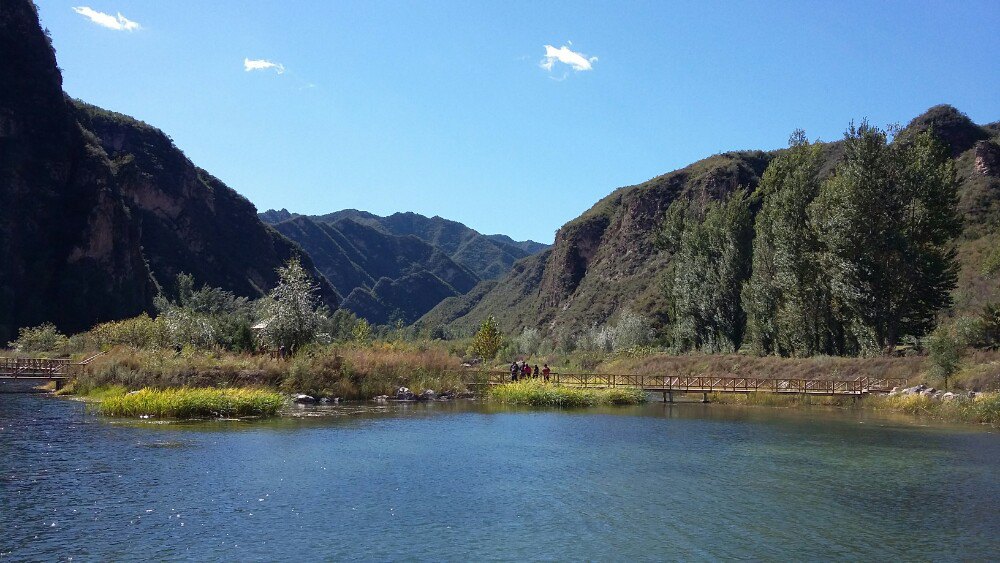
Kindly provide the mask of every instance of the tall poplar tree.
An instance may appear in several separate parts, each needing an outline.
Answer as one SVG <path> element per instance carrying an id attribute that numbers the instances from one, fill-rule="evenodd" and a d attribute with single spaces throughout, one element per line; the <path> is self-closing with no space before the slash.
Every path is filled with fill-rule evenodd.
<path id="1" fill-rule="evenodd" d="M 665 290 L 671 305 L 671 319 L 670 334 L 674 348 L 680 351 L 697 350 L 708 352 L 732 352 L 740 347 L 746 320 L 740 305 L 740 292 L 749 272 L 750 247 L 752 218 L 747 193 L 740 188 L 723 202 L 710 202 L 703 207 L 688 206 L 686 211 L 669 213 L 665 229 L 673 229 L 674 250 L 672 265 L 666 279 Z M 678 217 L 685 214 L 681 231 L 677 233 Z"/>
<path id="2" fill-rule="evenodd" d="M 803 131 L 797 129 L 790 138 L 788 150 L 774 159 L 765 171 L 757 192 L 763 200 L 755 222 L 756 235 L 753 243 L 752 276 L 743 291 L 742 300 L 747 316 L 746 339 L 756 353 L 803 356 L 837 352 L 833 336 L 835 331 L 830 309 L 830 292 L 821 268 L 819 256 L 820 244 L 810 222 L 808 208 L 820 191 L 819 174 L 823 157 L 820 146 L 809 143 Z"/>
<path id="3" fill-rule="evenodd" d="M 846 333 L 843 352 L 873 353 L 896 344 L 904 334 L 923 335 L 932 327 L 935 313 L 948 303 L 956 281 L 955 252 L 951 243 L 961 227 L 957 214 L 957 185 L 953 166 L 943 145 L 928 131 L 890 144 L 888 132 L 864 123 L 849 128 L 844 139 L 844 158 L 809 209 L 809 215 L 822 248 L 820 257 L 825 277 L 830 283 L 834 313 L 843 321 Z"/>

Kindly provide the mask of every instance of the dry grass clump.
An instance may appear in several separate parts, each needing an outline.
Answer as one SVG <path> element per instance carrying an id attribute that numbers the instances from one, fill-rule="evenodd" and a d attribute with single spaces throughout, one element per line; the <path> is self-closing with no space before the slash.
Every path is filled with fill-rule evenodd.
<path id="1" fill-rule="evenodd" d="M 136 349 L 128 347 L 116 347 L 104 355 L 94 359 L 72 384 L 74 392 L 84 394 L 97 387 L 121 386 L 128 389 L 151 388 L 264 386 L 277 387 L 287 369 L 287 363 L 266 356 L 192 349 L 185 348 L 179 352 L 171 349 Z"/>
<path id="2" fill-rule="evenodd" d="M 763 392 L 739 393 L 716 393 L 709 393 L 709 402 L 716 403 L 752 406 L 781 407 L 792 407 L 813 405 L 836 406 L 848 406 L 854 404 L 854 397 L 817 395 Z"/>
<path id="3" fill-rule="evenodd" d="M 442 346 L 416 345 L 404 343 L 374 343 L 366 345 L 313 347 L 295 356 L 281 388 L 325 396 L 336 396 L 348 399 L 369 399 L 374 396 L 393 394 L 400 387 L 407 387 L 417 392 L 425 389 L 444 390 L 464 390 L 467 382 L 464 374 L 459 371 L 460 359 Z"/>

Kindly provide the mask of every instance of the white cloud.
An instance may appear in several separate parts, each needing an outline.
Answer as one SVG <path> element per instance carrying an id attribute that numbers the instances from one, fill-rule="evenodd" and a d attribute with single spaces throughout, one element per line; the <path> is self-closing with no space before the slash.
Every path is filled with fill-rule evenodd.
<path id="1" fill-rule="evenodd" d="M 140 24 L 125 17 L 119 12 L 117 16 L 97 11 L 85 6 L 71 8 L 77 13 L 87 18 L 92 22 L 105 28 L 122 31 L 133 31 L 141 29 Z"/>
<path id="2" fill-rule="evenodd" d="M 551 45 L 545 45 L 545 55 L 539 64 L 544 69 L 551 72 L 557 62 L 570 66 L 574 71 L 589 71 L 593 69 L 593 63 L 599 61 L 597 57 L 588 57 L 581 53 L 573 51 L 566 44 L 558 49 Z"/>
<path id="3" fill-rule="evenodd" d="M 286 70 L 282 64 L 263 59 L 256 59 L 252 60 L 245 57 L 244 62 L 244 68 L 246 72 L 257 70 L 263 70 L 274 69 L 277 74 L 282 74 Z"/>

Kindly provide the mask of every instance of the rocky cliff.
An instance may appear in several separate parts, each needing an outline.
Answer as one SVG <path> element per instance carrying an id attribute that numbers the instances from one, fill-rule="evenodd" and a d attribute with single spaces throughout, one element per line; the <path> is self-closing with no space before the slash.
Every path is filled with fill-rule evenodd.
<path id="1" fill-rule="evenodd" d="M 129 316 L 150 309 L 159 284 L 167 283 L 180 271 L 194 273 L 197 282 L 220 286 L 246 296 L 259 296 L 276 282 L 275 269 L 291 256 L 303 254 L 295 245 L 260 222 L 252 205 L 216 179 L 191 164 L 163 133 L 138 121 L 66 99 L 51 43 L 40 27 L 35 7 L 29 0 L 5 0 L 0 11 L 0 171 L 0 344 L 14 337 L 18 328 L 51 320 L 65 331 L 85 330 L 97 322 Z M 322 280 L 325 301 L 335 305 L 338 298 L 330 285 Z"/>

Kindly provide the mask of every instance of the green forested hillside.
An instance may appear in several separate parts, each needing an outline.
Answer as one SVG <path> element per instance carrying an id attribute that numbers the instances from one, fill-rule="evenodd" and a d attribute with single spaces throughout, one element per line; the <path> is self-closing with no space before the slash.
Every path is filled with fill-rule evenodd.
<path id="1" fill-rule="evenodd" d="M 670 341 L 677 311 L 676 291 L 672 293 L 668 282 L 671 271 L 689 284 L 689 292 L 719 298 L 716 311 L 737 325 L 740 345 L 745 318 L 740 293 L 744 280 L 728 293 L 711 279 L 719 274 L 719 260 L 737 253 L 748 259 L 755 232 L 753 227 L 764 197 L 756 190 L 774 158 L 789 154 L 784 151 L 723 153 L 633 187 L 620 188 L 559 230 L 551 250 L 523 261 L 495 286 L 444 302 L 424 317 L 426 326 L 446 325 L 457 334 L 469 333 L 484 317 L 494 314 L 508 333 L 518 333 L 525 327 L 541 329 L 557 342 L 609 321 L 628 309 L 649 318 L 663 341 Z M 1000 281 L 984 272 L 984 265 L 1000 245 L 1000 158 L 996 124 L 978 126 L 951 106 L 936 106 L 897 133 L 891 146 L 907 146 L 928 130 L 943 145 L 948 169 L 954 172 L 960 230 L 948 232 L 948 246 L 956 251 L 957 275 L 951 303 L 937 311 L 938 315 L 978 314 L 985 303 L 1000 301 Z M 720 243 L 718 256 L 700 251 L 692 239 L 689 256 L 681 263 L 676 253 L 684 228 L 671 234 L 664 229 L 669 210 L 677 210 L 679 205 L 701 209 L 689 231 L 706 219 L 735 228 L 732 248 Z M 841 141 L 813 144 L 815 185 L 825 185 L 835 174 L 845 174 L 846 143 Z M 748 215 L 744 220 L 721 209 L 716 220 L 702 213 L 716 203 L 729 200 L 741 193 Z M 895 242 L 874 237 L 861 254 L 883 255 Z M 834 218 L 854 201 L 847 199 L 833 205 L 827 217 Z M 713 273 L 700 281 L 690 276 L 699 271 Z M 694 300 L 691 311 L 708 306 L 706 301 Z M 923 332 L 928 326 L 916 323 L 906 330 Z M 747 280 L 752 269 L 747 267 L 737 278 Z M 912 167 L 905 167 L 899 174 L 914 174 Z M 709 227 L 708 232 L 722 232 L 719 226 Z M 883 198 L 897 197 L 876 190 Z M 833 223 L 824 229 L 835 232 Z"/>

